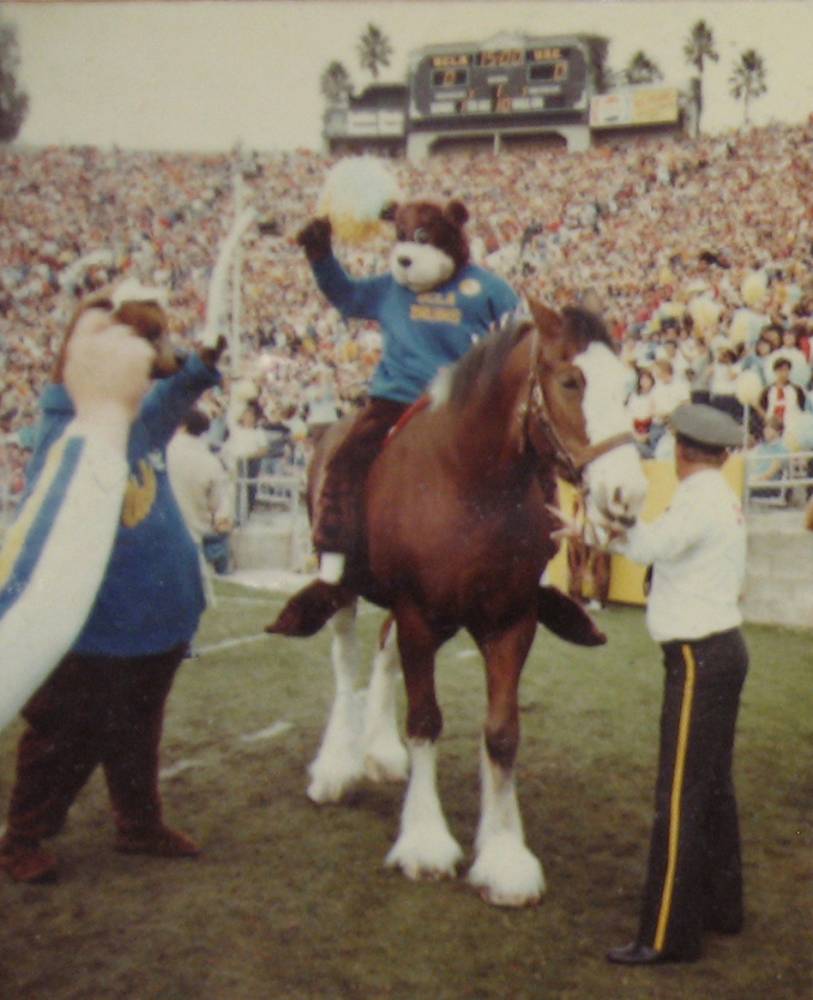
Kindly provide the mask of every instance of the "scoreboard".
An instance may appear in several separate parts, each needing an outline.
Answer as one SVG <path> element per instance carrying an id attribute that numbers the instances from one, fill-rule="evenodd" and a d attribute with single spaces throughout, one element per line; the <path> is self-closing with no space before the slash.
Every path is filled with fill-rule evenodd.
<path id="1" fill-rule="evenodd" d="M 559 117 L 566 112 L 587 112 L 589 105 L 589 48 L 577 35 L 554 40 L 527 39 L 526 44 L 518 47 L 490 48 L 451 46 L 445 51 L 436 46 L 418 55 L 410 77 L 409 120 L 413 123 L 458 119 L 461 125 L 475 118 L 493 120 L 509 116 Z"/>

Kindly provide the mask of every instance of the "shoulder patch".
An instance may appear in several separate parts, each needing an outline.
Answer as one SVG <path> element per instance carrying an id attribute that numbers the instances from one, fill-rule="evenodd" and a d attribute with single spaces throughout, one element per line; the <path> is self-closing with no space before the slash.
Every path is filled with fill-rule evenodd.
<path id="1" fill-rule="evenodd" d="M 465 296 L 470 297 L 476 296 L 482 292 L 482 286 L 480 281 L 475 278 L 466 278 L 460 283 L 459 288 L 460 293 Z"/>

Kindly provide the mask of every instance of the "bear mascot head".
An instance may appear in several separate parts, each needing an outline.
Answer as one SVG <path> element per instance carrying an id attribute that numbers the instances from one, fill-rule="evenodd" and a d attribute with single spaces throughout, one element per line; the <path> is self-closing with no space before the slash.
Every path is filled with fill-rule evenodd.
<path id="1" fill-rule="evenodd" d="M 396 241 L 390 253 L 390 270 L 396 282 L 416 293 L 428 292 L 448 281 L 470 261 L 469 243 L 464 229 L 469 213 L 461 201 L 454 199 L 444 205 L 428 200 L 419 200 L 402 203 L 389 203 L 381 213 L 381 218 L 394 223 Z M 329 217 L 320 217 L 310 221 L 297 236 L 297 242 L 303 247 L 310 263 L 315 264 L 332 253 L 333 226 Z"/>

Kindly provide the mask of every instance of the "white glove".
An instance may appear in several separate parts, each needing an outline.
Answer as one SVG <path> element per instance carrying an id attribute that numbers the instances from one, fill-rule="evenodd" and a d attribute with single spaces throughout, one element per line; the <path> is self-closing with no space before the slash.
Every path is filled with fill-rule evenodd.
<path id="1" fill-rule="evenodd" d="M 148 341 L 134 332 L 132 328 L 111 320 L 110 312 L 92 307 L 81 316 L 67 344 L 63 378 L 65 386 L 74 404 L 77 427 L 107 441 L 124 452 L 129 430 L 151 381 L 150 377 L 155 351 Z"/>

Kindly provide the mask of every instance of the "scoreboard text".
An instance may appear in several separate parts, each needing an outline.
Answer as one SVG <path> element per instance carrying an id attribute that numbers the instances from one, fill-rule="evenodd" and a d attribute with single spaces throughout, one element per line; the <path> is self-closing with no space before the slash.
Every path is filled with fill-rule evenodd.
<path id="1" fill-rule="evenodd" d="M 425 56 L 418 62 L 411 80 L 410 116 L 413 121 L 472 116 L 486 117 L 546 112 L 586 111 L 588 106 L 587 70 L 589 62 L 585 48 L 576 38 L 566 44 L 526 48 L 490 49 L 436 53 Z"/>

